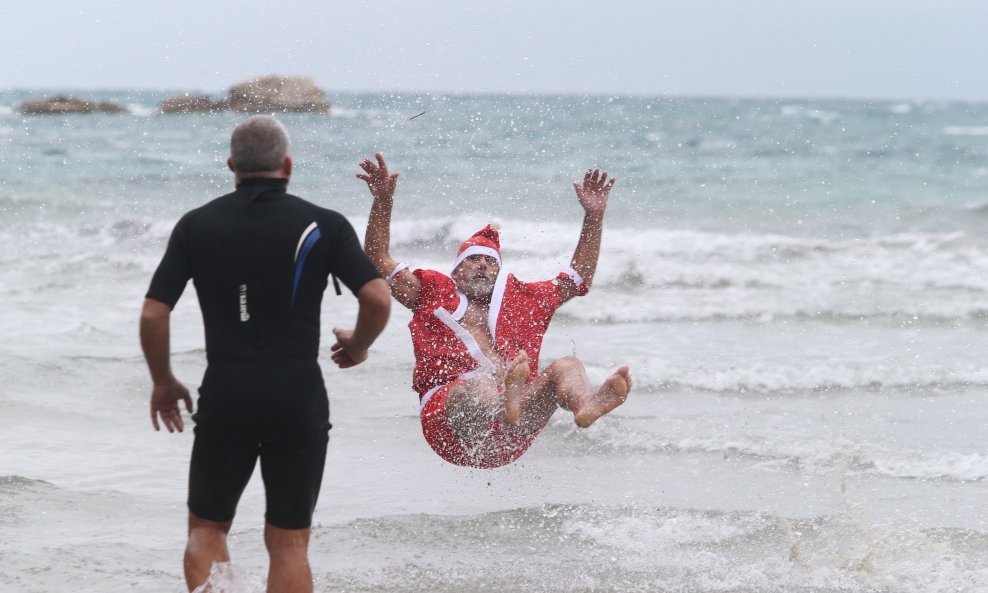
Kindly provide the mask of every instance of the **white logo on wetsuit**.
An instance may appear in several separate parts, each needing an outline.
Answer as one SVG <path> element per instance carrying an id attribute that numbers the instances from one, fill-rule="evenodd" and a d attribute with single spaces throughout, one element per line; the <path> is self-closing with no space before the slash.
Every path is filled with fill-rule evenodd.
<path id="1" fill-rule="evenodd" d="M 250 318 L 247 306 L 247 285 L 242 283 L 239 287 L 239 299 L 240 321 L 243 322 L 247 322 Z"/>

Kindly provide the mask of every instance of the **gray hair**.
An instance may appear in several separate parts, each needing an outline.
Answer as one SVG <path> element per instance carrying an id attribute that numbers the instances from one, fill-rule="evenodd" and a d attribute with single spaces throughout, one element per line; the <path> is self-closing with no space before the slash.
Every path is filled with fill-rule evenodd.
<path id="1" fill-rule="evenodd" d="M 231 135 L 231 157 L 235 170 L 239 173 L 248 173 L 277 171 L 282 165 L 289 149 L 289 139 L 287 131 L 282 123 L 273 117 L 265 115 L 256 115 L 237 126 Z"/>

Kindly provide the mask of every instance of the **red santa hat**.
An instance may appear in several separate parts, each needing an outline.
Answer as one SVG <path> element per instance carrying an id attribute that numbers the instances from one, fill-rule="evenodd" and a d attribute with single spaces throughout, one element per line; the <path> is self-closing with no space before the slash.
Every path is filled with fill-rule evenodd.
<path id="1" fill-rule="evenodd" d="M 457 258 L 454 264 L 454 271 L 463 260 L 473 255 L 480 255 L 489 256 L 495 258 L 499 266 L 501 265 L 501 260 L 498 230 L 494 226 L 489 224 L 477 232 L 461 244 L 459 248 Z"/>

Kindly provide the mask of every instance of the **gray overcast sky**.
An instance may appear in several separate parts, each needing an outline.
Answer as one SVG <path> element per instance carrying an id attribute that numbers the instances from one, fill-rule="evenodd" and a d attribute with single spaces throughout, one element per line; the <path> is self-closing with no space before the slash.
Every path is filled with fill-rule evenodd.
<path id="1" fill-rule="evenodd" d="M 770 96 L 988 100 L 988 80 L 982 62 L 988 54 L 988 0 L 786 0 L 747 2 L 741 0 L 451 1 L 203 0 L 113 0 L 69 2 L 62 0 L 3 0 L 0 22 L 4 50 L 0 68 L 0 89 L 173 89 L 218 92 L 252 76 L 274 73 L 310 75 L 328 91 L 416 91 Z"/>

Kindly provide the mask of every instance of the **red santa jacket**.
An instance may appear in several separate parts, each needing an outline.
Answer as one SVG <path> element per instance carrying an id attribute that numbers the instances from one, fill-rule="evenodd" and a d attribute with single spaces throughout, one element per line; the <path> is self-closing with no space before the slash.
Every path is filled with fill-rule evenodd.
<path id="1" fill-rule="evenodd" d="M 421 405 L 438 388 L 455 380 L 495 371 L 495 363 L 484 354 L 471 334 L 458 323 L 466 311 L 467 301 L 465 295 L 459 293 L 450 277 L 437 271 L 417 269 L 413 272 L 421 284 L 412 319 L 409 323 L 416 361 L 413 377 L 413 387 L 420 395 Z M 556 279 L 529 283 L 522 282 L 512 274 L 502 270 L 495 283 L 491 301 L 488 325 L 497 353 L 508 361 L 523 349 L 529 355 L 531 379 L 538 371 L 538 361 L 543 338 L 553 314 L 563 301 L 558 279 L 574 275 L 568 271 L 561 273 Z M 579 280 L 580 294 L 586 294 L 587 286 Z"/>

